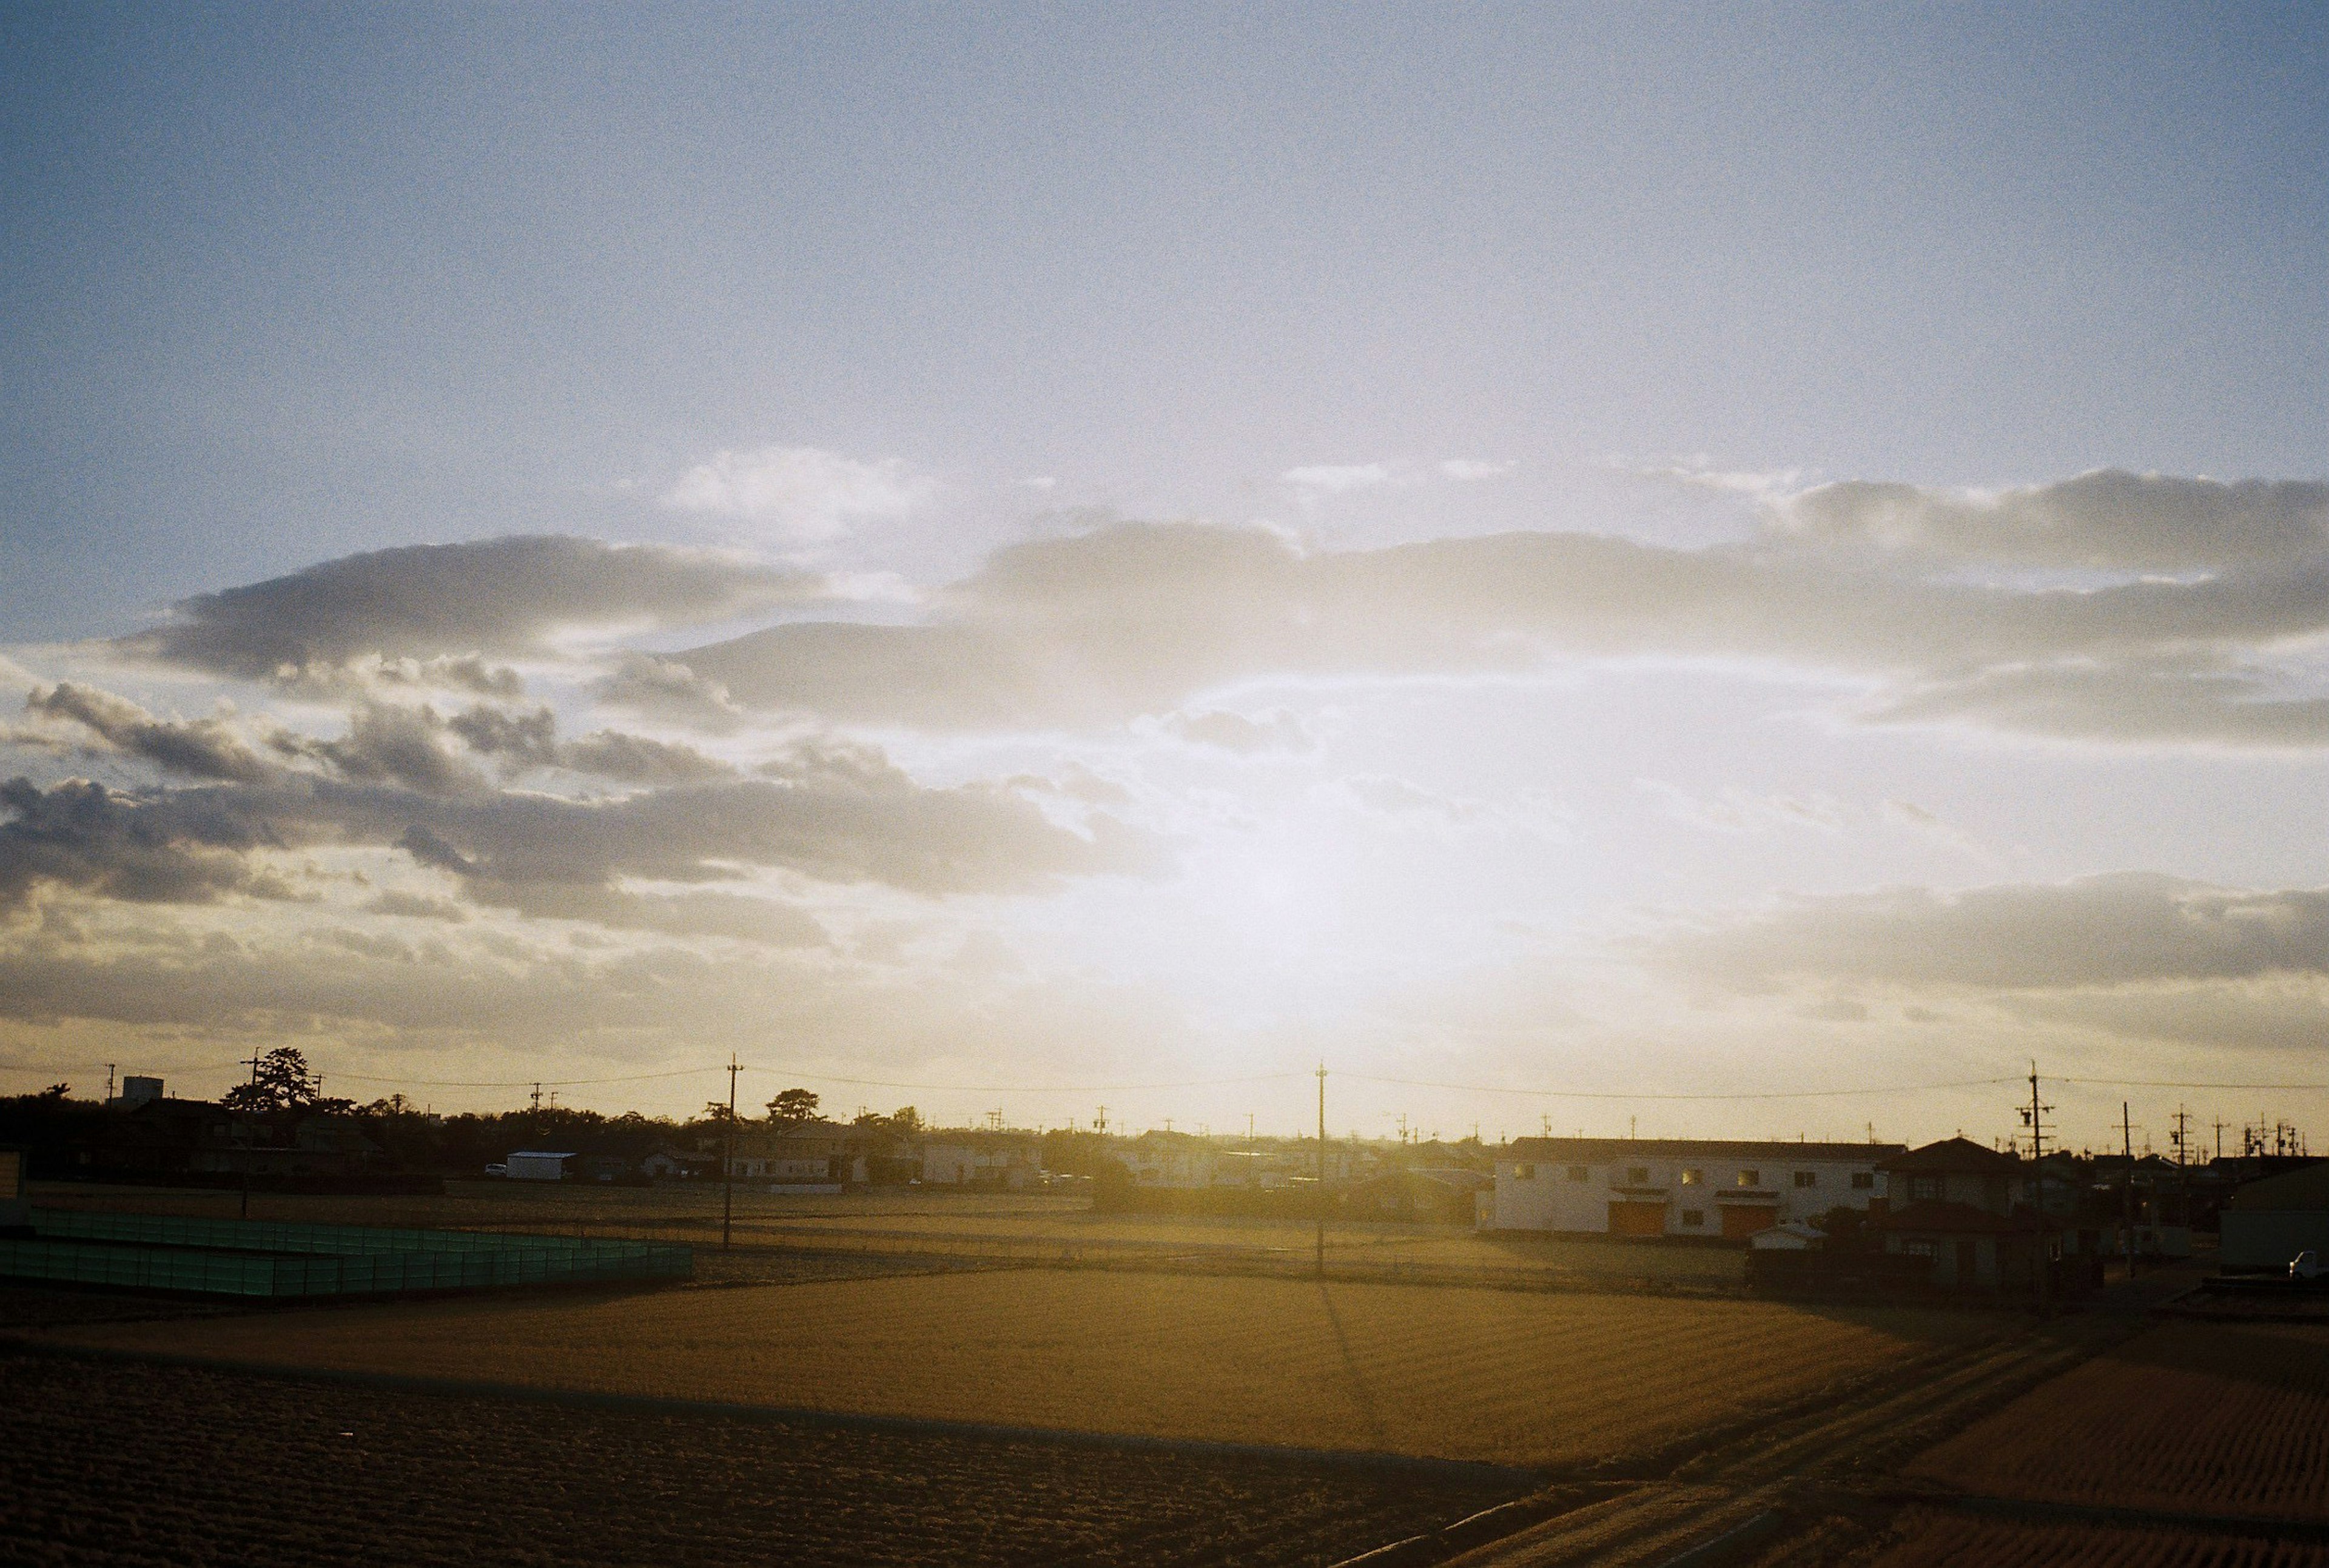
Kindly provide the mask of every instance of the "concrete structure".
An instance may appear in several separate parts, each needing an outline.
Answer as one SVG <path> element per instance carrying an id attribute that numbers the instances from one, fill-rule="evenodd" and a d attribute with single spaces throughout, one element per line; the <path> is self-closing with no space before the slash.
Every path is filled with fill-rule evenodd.
<path id="1" fill-rule="evenodd" d="M 567 1178 L 567 1162 L 577 1159 L 573 1151 L 553 1151 L 524 1150 L 509 1153 L 504 1163 L 506 1176 L 511 1179 L 560 1181 Z"/>
<path id="2" fill-rule="evenodd" d="M 122 1078 L 119 1093 L 109 1103 L 127 1108 L 133 1108 L 163 1099 L 165 1095 L 165 1080 L 159 1077 L 132 1075 Z"/>
<path id="3" fill-rule="evenodd" d="M 1814 1218 L 1841 1206 L 1864 1210 L 1884 1195 L 1881 1163 L 1904 1150 L 1898 1144 L 1682 1140 L 1523 1138 L 1504 1146 L 1495 1164 L 1494 1201 L 1483 1207 L 1483 1228 L 1641 1236 L 1713 1237 L 1740 1241 L 1790 1221 Z"/>
<path id="4" fill-rule="evenodd" d="M 2220 1264 L 2227 1270 L 2282 1270 L 2299 1252 L 2309 1249 L 2329 1257 L 2329 1161 L 2240 1186 L 2224 1203 L 2220 1216 Z"/>

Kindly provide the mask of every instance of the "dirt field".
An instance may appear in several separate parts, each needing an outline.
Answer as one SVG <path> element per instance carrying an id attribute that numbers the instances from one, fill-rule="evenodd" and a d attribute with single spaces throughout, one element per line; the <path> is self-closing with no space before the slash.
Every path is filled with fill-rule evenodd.
<path id="1" fill-rule="evenodd" d="M 2030 1394 L 1919 1460 L 1909 1473 L 1977 1494 L 2103 1506 L 2269 1518 L 2329 1521 L 2329 1328 L 2173 1323 L 2149 1331 Z"/>
<path id="2" fill-rule="evenodd" d="M 1301 1268 L 1311 1260 L 1315 1234 L 1308 1225 L 1235 1217 L 1100 1215 L 1082 1197 L 881 1188 L 832 1197 L 788 1197 L 740 1189 L 736 1196 L 734 1237 L 740 1245 L 992 1261 Z M 1737 1292 L 1743 1283 L 1743 1253 L 1729 1248 L 1476 1233 L 1461 1226 L 1342 1223 L 1328 1227 L 1328 1259 L 1336 1269 L 1372 1273 L 1445 1272 L 1579 1288 L 1673 1288 L 1693 1291 Z M 481 1181 L 451 1183 L 441 1197 L 369 1197 L 255 1194 L 251 1217 L 394 1226 L 518 1229 L 681 1241 L 705 1246 L 720 1235 L 721 1194 L 712 1185 L 636 1188 Z M 33 1195 L 41 1204 L 221 1216 L 238 1212 L 239 1194 L 42 1182 Z"/>
<path id="3" fill-rule="evenodd" d="M 1045 1563 L 1050 1564 L 1312 1563 L 1334 1561 L 1465 1516 L 1505 1496 L 1448 1478 L 1398 1477 L 1251 1460 L 1082 1451 L 1042 1444 L 947 1441 L 723 1420 L 626 1414 L 322 1385 L 231 1374 L 0 1354 L 0 1408 L 8 1411 L 8 1441 L 0 1446 L 0 1564 L 216 1564 L 222 1568 L 330 1563 L 603 1565 Z"/>
<path id="4" fill-rule="evenodd" d="M 1876 1559 L 1872 1568 L 2329 1568 L 2329 1545 L 2176 1531 L 2030 1524 L 1915 1509 L 1897 1526 L 1905 1539 Z"/>
<path id="5" fill-rule="evenodd" d="M 1768 1303 L 1341 1284 L 1212 1276 L 1001 1270 L 943 1276 L 550 1300 L 496 1299 L 57 1330 L 89 1343 L 230 1359 L 824 1410 L 1543 1465 L 1581 1465 L 1635 1452 L 1796 1400 L 1929 1350 L 2000 1331 L 1991 1317 L 1916 1311 L 1815 1311 Z"/>

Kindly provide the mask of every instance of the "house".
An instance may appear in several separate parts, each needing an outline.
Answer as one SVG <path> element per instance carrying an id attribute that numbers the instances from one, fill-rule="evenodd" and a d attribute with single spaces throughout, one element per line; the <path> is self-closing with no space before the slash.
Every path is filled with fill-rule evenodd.
<path id="1" fill-rule="evenodd" d="M 1885 1212 L 1870 1222 L 1886 1253 L 1929 1261 L 1923 1282 L 1944 1291 L 2004 1295 L 2036 1291 L 2040 1269 L 2046 1270 L 2049 1291 L 2059 1296 L 2098 1283 L 2103 1242 L 2100 1232 L 2041 1209 L 2037 1173 L 2019 1157 L 1957 1137 L 1900 1154 L 1883 1165 L 1890 1197 Z"/>
<path id="2" fill-rule="evenodd" d="M 655 1150 L 639 1160 L 638 1169 L 641 1174 L 654 1180 L 694 1178 L 716 1173 L 719 1162 L 717 1156 L 694 1154 L 666 1146 Z"/>
<path id="3" fill-rule="evenodd" d="M 1012 1191 L 1041 1186 L 1043 1177 L 1041 1145 L 1033 1140 L 1011 1134 L 971 1134 L 944 1141 L 925 1141 L 920 1149 L 920 1179 L 925 1185 L 1002 1188 Z"/>
<path id="4" fill-rule="evenodd" d="M 383 1162 L 383 1150 L 350 1119 L 325 1114 L 306 1114 L 288 1123 L 227 1118 L 222 1113 L 205 1127 L 203 1139 L 188 1156 L 187 1169 L 201 1174 L 342 1179 L 356 1177 Z M 158 1101 L 141 1108 L 141 1114 L 152 1113 L 176 1102 Z"/>
<path id="5" fill-rule="evenodd" d="M 729 1174 L 737 1179 L 762 1179 L 778 1185 L 825 1185 L 866 1181 L 861 1137 L 846 1127 L 830 1122 L 814 1121 L 752 1125 L 740 1129 L 733 1139 Z"/>
<path id="6" fill-rule="evenodd" d="M 2299 1253 L 2307 1249 L 2329 1256 L 2329 1162 L 2322 1162 L 2240 1186 L 2224 1201 L 2220 1216 L 2220 1266 L 2228 1270 L 2282 1270 Z"/>
<path id="7" fill-rule="evenodd" d="M 1522 1138 L 1504 1147 L 1495 1160 L 1493 1202 L 1481 1205 L 1482 1228 L 1645 1237 L 1707 1237 L 1741 1241 L 1789 1221 L 1812 1218 L 1842 1206 L 1865 1210 L 1884 1196 L 1881 1162 L 1904 1151 L 1899 1144 L 1754 1141 Z"/>
<path id="8" fill-rule="evenodd" d="M 1476 1215 L 1476 1194 L 1492 1188 L 1492 1178 L 1480 1172 L 1460 1169 L 1392 1169 L 1348 1188 L 1341 1204 L 1345 1216 L 1430 1223 L 1472 1224 Z"/>

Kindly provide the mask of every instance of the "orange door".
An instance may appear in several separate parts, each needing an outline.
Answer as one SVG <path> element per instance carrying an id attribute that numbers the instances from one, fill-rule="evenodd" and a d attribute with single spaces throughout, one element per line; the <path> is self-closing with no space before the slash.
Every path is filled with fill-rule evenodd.
<path id="1" fill-rule="evenodd" d="M 1664 1234 L 1667 1207 L 1666 1203 L 1634 1200 L 1611 1200 L 1608 1205 L 1608 1230 L 1611 1235 L 1660 1236 Z"/>
<path id="2" fill-rule="evenodd" d="M 1737 1204 L 1721 1206 L 1721 1235 L 1727 1239 L 1745 1239 L 1777 1225 L 1777 1209 L 1776 1206 Z"/>

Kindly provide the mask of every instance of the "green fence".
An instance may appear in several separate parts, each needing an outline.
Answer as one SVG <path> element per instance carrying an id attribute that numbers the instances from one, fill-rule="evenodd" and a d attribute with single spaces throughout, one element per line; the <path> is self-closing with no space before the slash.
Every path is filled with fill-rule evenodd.
<path id="1" fill-rule="evenodd" d="M 321 1297 L 486 1289 L 516 1285 L 683 1278 L 693 1274 L 693 1252 L 686 1246 L 630 1241 L 193 1218 L 35 1208 L 33 1238 L 0 1238 L 0 1277 L 263 1298 Z"/>

